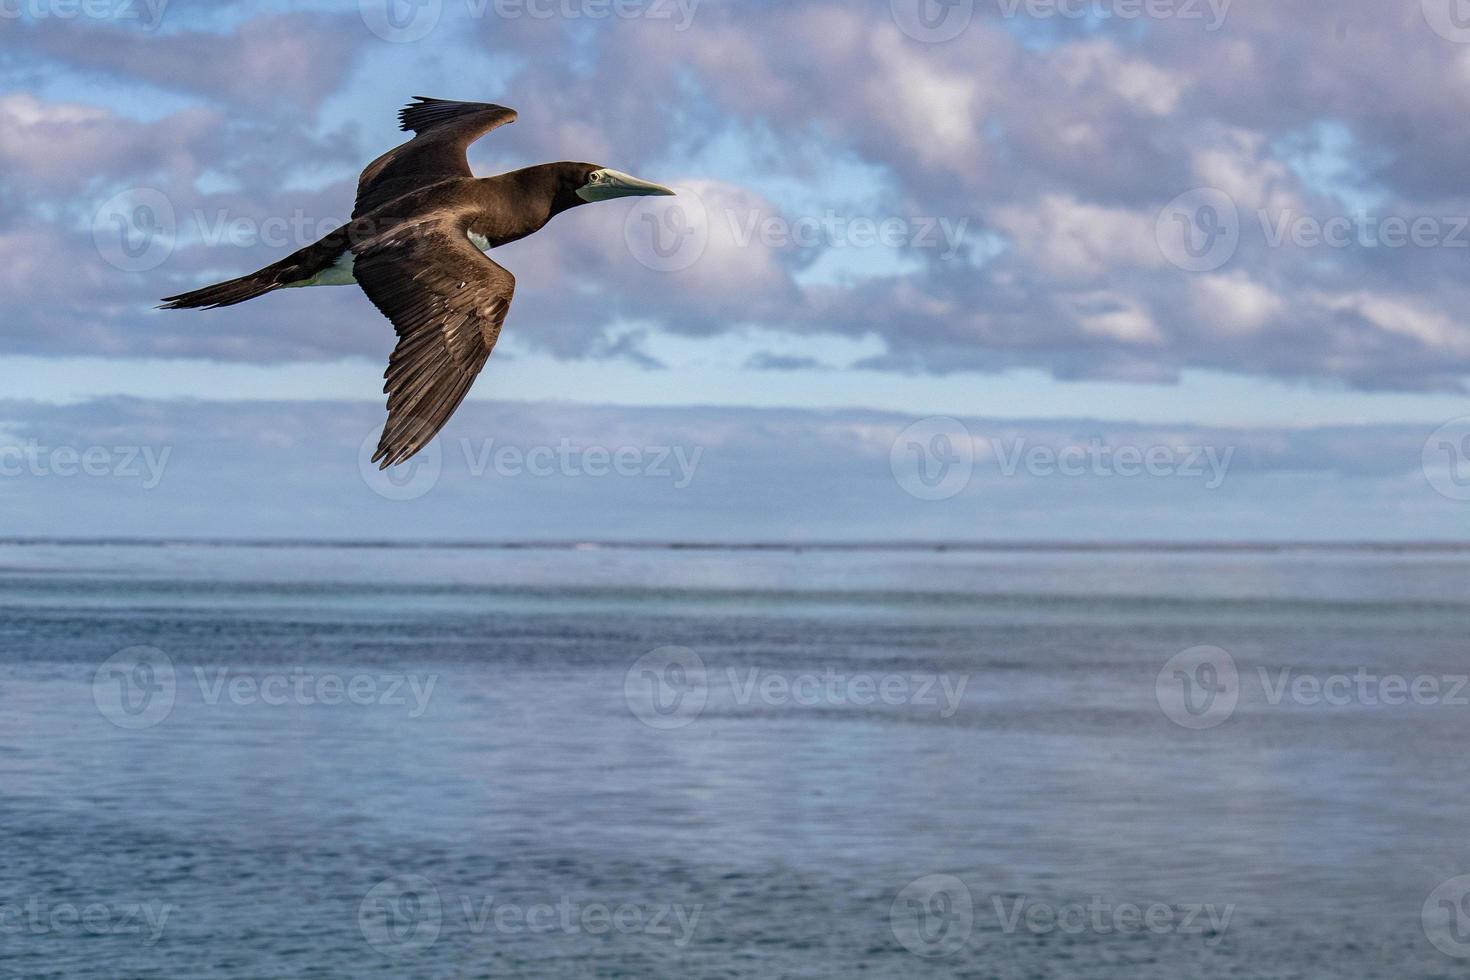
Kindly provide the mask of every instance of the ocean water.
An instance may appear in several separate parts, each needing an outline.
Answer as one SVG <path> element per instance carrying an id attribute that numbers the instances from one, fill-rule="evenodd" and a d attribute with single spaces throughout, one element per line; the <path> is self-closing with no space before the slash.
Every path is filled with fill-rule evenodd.
<path id="1" fill-rule="evenodd" d="M 1470 551 L 1294 548 L 1252 551 L 482 549 L 11 544 L 0 551 L 0 975 L 32 977 L 541 977 L 1450 978 L 1470 968 Z"/>

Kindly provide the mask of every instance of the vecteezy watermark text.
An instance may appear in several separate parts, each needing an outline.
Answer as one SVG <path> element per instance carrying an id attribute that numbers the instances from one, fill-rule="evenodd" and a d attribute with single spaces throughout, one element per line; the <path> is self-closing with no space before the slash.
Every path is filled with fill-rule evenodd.
<path id="1" fill-rule="evenodd" d="M 1266 244 L 1274 248 L 1289 245 L 1300 248 L 1377 248 L 1398 249 L 1406 247 L 1464 249 L 1470 248 L 1470 216 L 1415 216 L 1379 215 L 1365 210 L 1323 218 L 1298 212 L 1288 207 L 1274 214 L 1264 210 L 1258 211 L 1258 218 Z"/>
<path id="2" fill-rule="evenodd" d="M 1301 671 L 1290 667 L 1273 669 L 1258 666 L 1257 674 L 1267 705 L 1276 706 L 1285 702 L 1306 707 L 1389 706 L 1404 705 L 1470 707 L 1470 697 L 1465 693 L 1470 684 L 1470 675 L 1438 674 L 1381 674 L 1362 666 L 1350 673 L 1341 672 L 1322 674 Z"/>
<path id="3" fill-rule="evenodd" d="M 922 217 L 915 218 L 856 216 L 829 210 L 820 215 L 791 218 L 781 215 L 765 214 L 756 209 L 745 210 L 727 209 L 725 215 L 731 238 L 741 249 L 757 244 L 770 249 L 858 249 L 875 248 L 936 250 L 942 260 L 948 261 L 959 254 L 970 222 L 970 218 Z"/>
<path id="4" fill-rule="evenodd" d="M 424 39 L 436 30 L 447 9 L 462 26 L 463 21 L 574 20 L 602 21 L 611 20 L 640 20 L 671 23 L 675 32 L 685 32 L 691 27 L 702 0 L 462 0 L 452 4 L 445 0 L 359 0 L 359 11 L 363 22 L 374 35 L 392 43 L 411 43 Z"/>
<path id="5" fill-rule="evenodd" d="M 1384 214 L 1365 209 L 1323 216 L 1310 214 L 1291 208 L 1257 208 L 1252 212 L 1259 237 L 1255 241 L 1269 249 L 1397 250 L 1406 248 L 1460 250 L 1470 249 L 1470 215 L 1408 215 Z M 1213 272 L 1225 266 L 1234 257 L 1251 225 L 1232 196 L 1216 188 L 1200 187 L 1179 195 L 1160 211 L 1155 227 L 1156 241 L 1164 257 L 1174 266 L 1190 272 Z"/>
<path id="6" fill-rule="evenodd" d="M 828 667 L 820 671 L 796 671 L 758 667 L 726 668 L 721 674 L 726 685 L 719 692 L 738 707 L 821 708 L 911 707 L 934 711 L 941 719 L 950 720 L 959 710 L 971 676 L 912 672 L 847 672 Z M 663 647 L 644 655 L 632 664 L 625 675 L 624 694 L 630 713 L 651 727 L 662 730 L 681 728 L 693 723 L 707 707 L 712 695 L 708 672 L 700 655 L 685 647 Z"/>
<path id="7" fill-rule="evenodd" d="M 954 260 L 963 253 L 971 218 L 963 217 L 853 214 L 829 208 L 819 213 L 787 215 L 756 204 L 718 206 L 714 201 L 706 202 L 694 188 L 681 187 L 677 197 L 641 199 L 628 211 L 624 224 L 624 239 L 630 253 L 643 266 L 662 273 L 680 273 L 700 262 L 714 238 L 739 249 L 759 248 L 771 251 L 845 251 L 875 249 L 934 254 L 942 261 Z"/>
<path id="8" fill-rule="evenodd" d="M 262 677 L 251 674 L 232 674 L 223 666 L 210 671 L 196 666 L 193 673 L 204 703 L 213 706 L 225 701 L 237 706 L 262 705 L 274 707 L 286 706 L 341 705 L 407 707 L 409 718 L 423 717 L 438 680 L 437 673 L 425 676 L 391 674 L 315 672 L 299 666 L 287 672 L 266 673 Z"/>
<path id="9" fill-rule="evenodd" d="M 1199 646 L 1172 656 L 1156 676 L 1156 698 L 1166 717 L 1182 727 L 1197 730 L 1216 728 L 1231 718 L 1253 680 L 1252 702 L 1272 709 L 1286 705 L 1312 709 L 1424 707 L 1470 707 L 1470 675 L 1453 673 L 1384 673 L 1362 665 L 1350 671 L 1312 671 L 1290 667 L 1257 666 L 1254 671 L 1241 673 L 1229 651 L 1213 646 Z"/>
<path id="10" fill-rule="evenodd" d="M 226 704 L 242 707 L 331 706 L 343 705 L 400 709 L 405 707 L 409 718 L 421 718 L 427 710 L 439 678 L 437 674 L 424 675 L 320 670 L 297 666 L 285 670 L 244 673 L 224 667 L 195 667 L 190 671 L 202 703 L 211 707 Z M 92 694 L 100 715 L 122 729 L 137 730 L 154 727 L 169 717 L 178 699 L 180 675 L 169 655 L 154 647 L 141 646 L 125 649 L 109 657 L 92 676 Z"/>
<path id="11" fill-rule="evenodd" d="M 94 936 L 141 935 L 143 944 L 151 946 L 161 938 L 170 914 L 176 910 L 176 906 L 158 902 L 99 902 L 80 905 L 72 902 L 53 902 L 36 895 L 22 902 L 0 902 L 0 936 L 64 936 L 81 934 Z"/>
<path id="12" fill-rule="evenodd" d="M 691 27 L 702 0 L 465 0 L 469 16 L 478 19 L 492 17 L 504 20 L 528 19 L 535 20 L 610 20 L 643 20 L 672 22 L 675 31 L 684 32 Z"/>
<path id="13" fill-rule="evenodd" d="M 1154 478 L 1197 480 L 1210 492 L 1223 486 L 1235 455 L 1234 446 L 1127 443 L 1114 445 L 1097 438 L 1078 443 L 1046 444 L 1019 437 L 975 438 L 964 423 L 954 418 L 936 417 L 919 421 L 901 431 L 890 448 L 890 468 L 896 483 L 912 496 L 925 501 L 948 500 L 965 491 L 971 483 L 980 450 L 986 450 L 1004 478 L 1012 478 L 1023 473 L 1036 478 L 1112 478 L 1121 479 Z"/>
<path id="14" fill-rule="evenodd" d="M 20 444 L 0 445 L 0 478 L 12 479 L 24 477 L 43 478 L 107 478 L 140 480 L 143 489 L 156 489 L 162 481 L 172 453 L 172 447 L 132 446 L 48 447 L 33 439 Z"/>
<path id="15" fill-rule="evenodd" d="M 497 446 L 493 439 L 483 441 L 477 447 L 471 440 L 461 439 L 460 444 L 470 476 L 481 477 L 492 471 L 497 476 L 511 478 L 529 476 L 533 478 L 580 477 L 600 478 L 607 477 L 672 479 L 674 489 L 685 489 L 692 483 L 704 452 L 701 446 L 691 450 L 681 446 L 579 446 L 564 437 L 556 446 L 544 445 L 523 448 L 512 445 Z"/>
<path id="16" fill-rule="evenodd" d="M 1086 902 L 1054 904 L 1020 896 L 1008 901 L 1000 896 L 992 896 L 993 909 L 1004 933 L 1011 936 L 1019 931 L 1038 936 L 1060 933 L 1067 935 L 1179 935 L 1203 937 L 1204 945 L 1213 948 L 1222 942 L 1236 905 L 1152 903 L 1145 905 L 1129 902 L 1114 902 L 1095 894 Z"/>
<path id="17" fill-rule="evenodd" d="M 1114 20 L 1129 22 L 1143 19 L 1203 22 L 1205 31 L 1218 31 L 1223 25 L 1234 0 L 993 0 L 1000 14 L 1004 18 L 1061 19 L 1095 22 Z M 938 44 L 954 40 L 970 27 L 980 0 L 890 0 L 892 17 L 901 31 L 917 41 Z"/>
<path id="18" fill-rule="evenodd" d="M 1144 19 L 1155 20 L 1201 21 L 1208 32 L 1218 31 L 1224 24 L 1234 0 L 995 0 L 1003 16 L 1008 18 L 1025 17 L 1034 19 L 1105 20 L 1135 21 Z"/>
<path id="19" fill-rule="evenodd" d="M 939 718 L 950 719 L 958 710 L 971 677 L 914 673 L 844 673 L 828 668 L 820 673 L 808 672 L 789 676 L 784 672 L 754 667 L 741 671 L 731 667 L 725 673 L 735 704 L 746 708 L 754 703 L 767 706 L 836 707 L 901 706 L 936 707 Z"/>
<path id="20" fill-rule="evenodd" d="M 565 894 L 544 902 L 509 901 L 492 894 L 458 896 L 457 901 L 446 901 L 433 881 L 421 875 L 399 875 L 376 884 L 359 905 L 358 925 L 364 939 L 375 949 L 389 956 L 412 953 L 436 942 L 447 920 L 474 935 L 584 935 L 596 937 L 611 935 L 638 935 L 667 940 L 681 950 L 693 940 L 704 905 L 698 904 L 580 901 Z"/>
<path id="21" fill-rule="evenodd" d="M 641 479 L 669 482 L 675 490 L 685 490 L 693 483 L 704 454 L 704 447 L 624 445 L 620 446 L 580 445 L 565 437 L 555 445 L 548 444 L 524 446 L 497 443 L 494 439 L 479 441 L 461 439 L 454 443 L 468 475 L 477 480 L 491 475 L 506 479 L 602 479 L 606 478 Z M 379 440 L 379 431 L 374 427 L 359 445 L 358 468 L 365 484 L 378 495 L 393 501 L 416 500 L 434 490 L 445 470 L 446 454 L 440 440 L 432 441 L 416 458 L 383 472 L 373 460 Z"/>
<path id="22" fill-rule="evenodd" d="M 170 0 L 0 0 L 0 20 L 18 20 L 25 19 L 37 21 L 52 19 L 62 21 L 88 20 L 124 23 L 137 22 L 145 30 L 153 30 L 159 26 Z"/>
<path id="23" fill-rule="evenodd" d="M 1004 935 L 1026 934 L 1031 936 L 1064 935 L 1176 935 L 1201 937 L 1205 945 L 1212 948 L 1222 943 L 1236 905 L 1118 902 L 1099 894 L 1081 902 L 1056 902 L 1039 900 L 1023 895 L 1011 897 L 991 895 L 988 910 L 976 900 L 965 881 L 950 874 L 931 874 L 910 882 L 898 891 L 890 907 L 890 928 L 901 946 L 918 956 L 934 958 L 954 955 L 967 945 L 980 912 L 990 910 Z"/>
<path id="24" fill-rule="evenodd" d="M 1218 489 L 1225 481 L 1235 451 L 1234 447 L 1153 445 L 1145 447 L 1131 445 L 1113 446 L 1096 439 L 1081 444 L 1056 448 L 1045 445 L 1031 445 L 1024 437 L 1012 440 L 990 439 L 989 444 L 1003 476 L 1013 477 L 1023 470 L 1029 475 L 1044 478 L 1056 476 L 1075 478 L 1085 477 L 1120 478 L 1152 477 L 1202 480 L 1206 490 Z"/>

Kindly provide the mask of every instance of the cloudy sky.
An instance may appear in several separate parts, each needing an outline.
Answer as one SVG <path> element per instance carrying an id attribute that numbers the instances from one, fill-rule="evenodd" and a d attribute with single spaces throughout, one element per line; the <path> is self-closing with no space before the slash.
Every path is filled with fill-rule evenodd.
<path id="1" fill-rule="evenodd" d="M 0 0 L 0 371 L 0 535 L 139 534 L 275 537 L 1062 539 L 1470 538 L 1470 176 L 1470 26 L 1454 0 L 797 0 L 379 0 L 326 4 L 176 0 Z M 358 458 L 382 418 L 381 377 L 393 332 L 356 288 L 287 291 L 216 313 L 155 311 L 156 298 L 264 266 L 346 220 L 359 168 L 397 141 L 395 110 L 414 95 L 502 102 L 521 116 L 471 151 L 481 174 L 562 158 L 600 163 L 679 187 L 680 198 L 583 207 L 495 256 L 520 282 L 505 334 L 474 395 L 423 465 L 383 483 Z"/>

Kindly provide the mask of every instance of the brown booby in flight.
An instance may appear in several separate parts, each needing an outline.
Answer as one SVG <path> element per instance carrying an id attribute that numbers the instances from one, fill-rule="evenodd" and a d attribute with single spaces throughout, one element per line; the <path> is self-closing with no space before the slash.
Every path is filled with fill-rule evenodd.
<path id="1" fill-rule="evenodd" d="M 386 373 L 389 417 L 373 460 L 385 468 L 410 459 L 434 438 L 460 405 L 496 343 L 514 293 L 515 277 L 483 253 L 538 231 L 557 214 L 586 203 L 633 196 L 672 195 L 674 191 L 598 165 L 568 162 L 545 164 L 487 178 L 474 178 L 465 153 L 472 142 L 517 118 L 515 111 L 493 104 L 455 102 L 420 97 L 400 112 L 401 128 L 417 135 L 370 164 L 361 174 L 352 222 L 284 259 L 250 275 L 165 299 L 165 309 L 212 308 L 237 304 L 280 288 L 357 283 L 394 326 L 399 339 Z"/>

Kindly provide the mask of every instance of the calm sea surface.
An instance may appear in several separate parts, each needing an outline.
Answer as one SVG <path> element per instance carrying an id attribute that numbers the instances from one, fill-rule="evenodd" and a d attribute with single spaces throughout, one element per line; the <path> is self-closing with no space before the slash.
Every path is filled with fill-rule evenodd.
<path id="1" fill-rule="evenodd" d="M 1470 968 L 1470 650 L 1470 553 L 1285 550 L 1271 553 L 549 550 L 13 545 L 0 546 L 0 974 L 29 977 L 582 977 L 1385 978 L 1464 977 Z"/>

